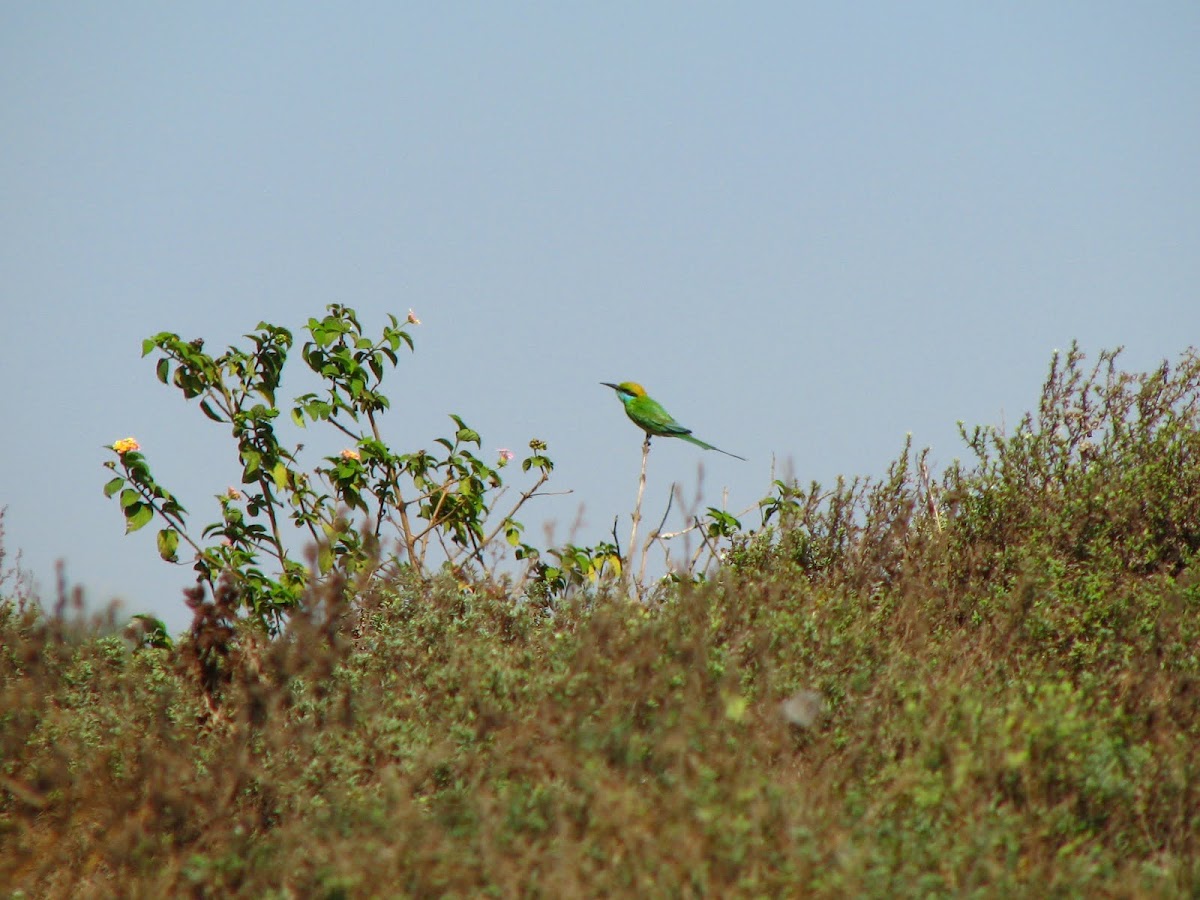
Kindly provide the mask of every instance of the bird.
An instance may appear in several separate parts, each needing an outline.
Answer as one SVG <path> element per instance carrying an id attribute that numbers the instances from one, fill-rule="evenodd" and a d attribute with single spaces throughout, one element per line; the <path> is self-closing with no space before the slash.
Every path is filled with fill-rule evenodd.
<path id="1" fill-rule="evenodd" d="M 745 458 L 716 447 L 693 436 L 691 430 L 680 424 L 656 401 L 650 397 L 642 386 L 635 382 L 625 382 L 618 384 L 602 382 L 602 385 L 612 388 L 622 402 L 629 418 L 647 434 L 647 443 L 651 436 L 659 436 L 680 438 L 707 450 L 714 450 L 745 462 Z"/>

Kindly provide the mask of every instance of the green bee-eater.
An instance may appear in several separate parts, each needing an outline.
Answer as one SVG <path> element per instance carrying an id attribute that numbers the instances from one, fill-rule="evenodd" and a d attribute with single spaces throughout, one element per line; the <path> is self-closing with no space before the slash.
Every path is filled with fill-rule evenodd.
<path id="1" fill-rule="evenodd" d="M 714 450 L 744 461 L 744 458 L 720 449 L 693 436 L 691 430 L 678 423 L 661 405 L 649 396 L 640 384 L 632 382 L 625 382 L 620 384 L 600 383 L 613 389 L 622 402 L 629 418 L 647 434 L 647 440 L 652 436 L 659 436 L 680 438 L 708 450 Z"/>

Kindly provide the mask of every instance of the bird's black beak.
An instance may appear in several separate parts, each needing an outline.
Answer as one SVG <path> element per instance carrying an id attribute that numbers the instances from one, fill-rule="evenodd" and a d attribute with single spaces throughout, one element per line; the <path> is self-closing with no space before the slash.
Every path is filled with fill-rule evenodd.
<path id="1" fill-rule="evenodd" d="M 609 387 L 615 390 L 619 390 L 619 386 L 615 384 L 606 382 L 602 382 L 601 385 Z"/>

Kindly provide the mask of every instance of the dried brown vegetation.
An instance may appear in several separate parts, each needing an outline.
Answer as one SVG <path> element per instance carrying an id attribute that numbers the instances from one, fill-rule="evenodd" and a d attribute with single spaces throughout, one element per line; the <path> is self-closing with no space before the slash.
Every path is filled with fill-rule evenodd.
<path id="1" fill-rule="evenodd" d="M 197 625 L 174 649 L 149 647 L 14 600 L 0 606 L 0 887 L 34 896 L 667 896 L 1194 895 L 1200 888 L 1200 569 L 1200 441 L 1196 355 L 1144 376 L 1119 373 L 1110 354 L 1089 371 L 1074 349 L 1052 367 L 1039 411 L 1007 435 L 985 430 L 964 434 L 975 459 L 954 465 L 931 487 L 907 447 L 883 480 L 790 492 L 775 528 L 742 538 L 710 584 L 680 587 L 666 602 L 645 608 L 602 593 L 547 610 L 447 580 L 355 592 L 333 584 L 308 597 L 275 639 L 234 618 L 235 597 L 193 598 Z M 779 704 L 802 689 L 820 692 L 828 707 L 807 729 L 788 724 Z"/>

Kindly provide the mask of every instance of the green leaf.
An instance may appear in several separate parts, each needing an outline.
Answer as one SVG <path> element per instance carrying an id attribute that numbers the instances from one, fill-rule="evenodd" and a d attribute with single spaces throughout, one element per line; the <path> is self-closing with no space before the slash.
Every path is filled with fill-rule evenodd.
<path id="1" fill-rule="evenodd" d="M 128 534 L 141 529 L 151 521 L 153 517 L 153 509 L 149 504 L 143 503 L 136 503 L 125 510 L 126 518 L 126 533 Z"/>
<path id="2" fill-rule="evenodd" d="M 725 714 L 727 718 L 735 722 L 739 722 L 744 719 L 749 707 L 749 702 L 747 698 L 738 693 L 730 692 L 722 692 L 722 698 L 725 702 Z"/>
<path id="3" fill-rule="evenodd" d="M 220 414 L 212 409 L 207 399 L 200 402 L 200 407 L 206 416 L 212 420 L 218 422 L 223 423 L 225 420 Z"/>
<path id="4" fill-rule="evenodd" d="M 161 358 L 156 365 L 156 373 L 159 380 L 164 384 L 168 383 L 170 371 L 170 361 L 166 358 Z"/>
<path id="5" fill-rule="evenodd" d="M 141 453 L 131 452 L 123 455 L 122 460 L 130 479 L 137 483 L 150 485 L 154 484 L 149 467 Z"/>
<path id="6" fill-rule="evenodd" d="M 174 528 L 165 528 L 158 533 L 157 538 L 158 551 L 161 558 L 166 561 L 171 562 L 177 561 L 177 550 L 179 542 L 179 534 Z"/>
<path id="7" fill-rule="evenodd" d="M 124 478 L 120 477 L 116 477 L 107 482 L 104 488 L 104 493 L 106 497 L 112 497 L 117 491 L 121 489 L 125 482 Z"/>
<path id="8" fill-rule="evenodd" d="M 121 492 L 120 505 L 123 510 L 128 510 L 140 501 L 140 495 L 134 488 L 127 488 Z"/>
<path id="9" fill-rule="evenodd" d="M 481 446 L 481 439 L 479 434 L 471 428 L 463 427 L 456 432 L 456 440 L 461 443 L 474 443 L 478 446 Z"/>
<path id="10" fill-rule="evenodd" d="M 282 460 L 276 463 L 271 472 L 276 488 L 282 491 L 285 489 L 288 483 L 288 470 L 286 465 Z"/>
<path id="11" fill-rule="evenodd" d="M 254 449 L 242 449 L 241 455 L 244 468 L 243 477 L 248 480 L 253 480 L 259 472 L 262 454 Z"/>
<path id="12" fill-rule="evenodd" d="M 135 622 L 141 626 L 141 633 L 139 641 L 141 647 L 149 647 L 161 649 L 169 649 L 173 648 L 173 642 L 163 621 L 149 614 L 138 614 L 131 617 L 131 625 Z"/>

